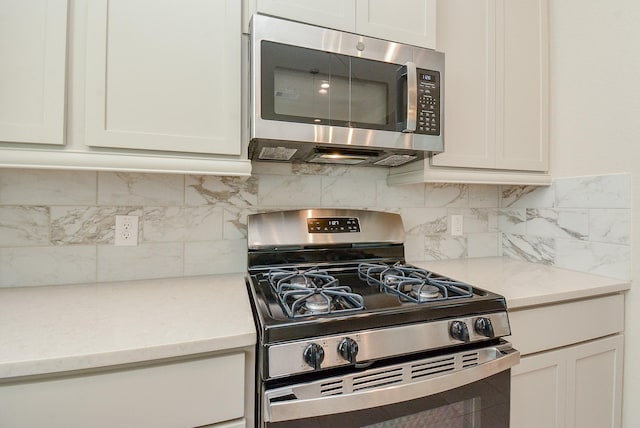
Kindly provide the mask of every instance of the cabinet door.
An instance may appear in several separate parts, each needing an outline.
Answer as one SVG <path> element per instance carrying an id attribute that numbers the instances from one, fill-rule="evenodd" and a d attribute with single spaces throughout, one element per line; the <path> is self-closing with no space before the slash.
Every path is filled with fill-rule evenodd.
<path id="1" fill-rule="evenodd" d="M 320 26 L 330 28 L 351 32 L 355 32 L 356 12 L 355 0 L 324 0 L 320 2 L 313 0 L 257 0 L 256 6 L 259 13 L 276 16 Z"/>
<path id="2" fill-rule="evenodd" d="M 525 0 L 514 2 L 503 0 L 484 0 L 473 2 L 462 0 L 439 0 L 437 7 L 437 48 L 445 53 L 445 113 L 444 152 L 432 158 L 432 165 L 437 166 L 496 169 L 501 170 L 548 171 L 548 0 Z"/>
<path id="3" fill-rule="evenodd" d="M 67 32 L 67 0 L 0 0 L 0 141 L 30 143 L 64 144 L 65 114 L 65 91 Z"/>
<path id="4" fill-rule="evenodd" d="M 618 335 L 612 337 L 591 342 L 570 348 L 568 358 L 570 362 L 567 372 L 567 380 L 568 395 L 574 399 L 567 403 L 567 426 L 578 428 L 619 428 L 621 424 L 621 407 L 623 352 L 623 335 Z"/>
<path id="5" fill-rule="evenodd" d="M 159 2 L 147 0 L 91 0 L 88 6 L 86 93 L 86 145 L 95 146 L 170 151 L 224 154 L 240 154 L 241 103 L 241 2 L 234 0 L 171 0 Z"/>
<path id="6" fill-rule="evenodd" d="M 444 152 L 432 157 L 433 166 L 443 166 L 489 168 L 495 167 L 495 93 L 496 89 L 495 74 L 495 0 L 479 0 L 471 2 L 467 0 L 439 0 L 437 6 L 438 21 L 437 32 L 437 50 L 445 52 L 444 127 Z"/>
<path id="7" fill-rule="evenodd" d="M 512 368 L 511 419 L 511 426 L 520 428 L 539 427 L 595 428 L 619 428 L 621 424 L 621 409 L 623 362 L 623 336 L 620 334 L 576 345 L 522 357 L 520 364 Z"/>
<path id="8" fill-rule="evenodd" d="M 496 168 L 501 169 L 510 169 L 540 171 L 548 171 L 549 106 L 548 63 L 548 0 L 528 0 L 516 1 L 498 0 L 497 63 L 497 109 Z"/>
<path id="9" fill-rule="evenodd" d="M 567 366 L 563 351 L 554 351 L 521 358 L 520 363 L 512 369 L 511 396 L 511 419 L 510 426 L 521 428 L 564 428 L 566 395 L 565 388 Z"/>
<path id="10" fill-rule="evenodd" d="M 429 48 L 436 48 L 436 0 L 396 0 L 392 2 L 387 0 L 357 0 L 356 15 L 356 29 L 357 33 L 378 38 Z"/>

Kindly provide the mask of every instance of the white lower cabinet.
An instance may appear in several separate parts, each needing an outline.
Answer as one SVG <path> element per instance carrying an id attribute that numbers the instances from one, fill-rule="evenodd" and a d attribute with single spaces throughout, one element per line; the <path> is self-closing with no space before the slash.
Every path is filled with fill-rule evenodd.
<path id="1" fill-rule="evenodd" d="M 624 339 L 623 332 L 624 298 L 621 294 L 597 298 L 515 311 L 510 316 L 513 335 L 511 340 L 515 348 L 521 350 L 522 356 L 520 363 L 512 369 L 511 414 L 511 426 L 515 428 L 617 428 L 621 426 L 623 359 Z"/>
<path id="2" fill-rule="evenodd" d="M 41 427 L 56 428 L 85 427 L 101 428 L 126 427 L 189 427 L 214 426 L 218 428 L 234 428 L 245 427 L 245 371 L 247 367 L 245 353 L 240 352 L 209 357 L 159 364 L 100 371 L 0 384 L 0 427 Z"/>
<path id="3" fill-rule="evenodd" d="M 623 335 L 616 335 L 611 337 L 561 349 L 523 357 L 519 365 L 512 370 L 511 426 L 519 428 L 560 427 L 591 428 L 620 427 L 623 341 Z"/>

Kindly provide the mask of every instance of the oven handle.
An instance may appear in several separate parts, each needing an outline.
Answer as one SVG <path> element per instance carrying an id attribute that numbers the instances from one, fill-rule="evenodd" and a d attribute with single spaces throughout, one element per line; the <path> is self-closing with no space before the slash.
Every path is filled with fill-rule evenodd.
<path id="1" fill-rule="evenodd" d="M 302 399 L 296 398 L 294 394 L 295 387 L 291 387 L 289 395 L 279 395 L 275 400 L 269 400 L 269 393 L 264 399 L 264 422 L 277 422 L 342 413 L 395 404 L 444 392 L 484 379 L 493 375 L 509 369 L 520 362 L 520 352 L 512 348 L 508 341 L 494 347 L 496 357 L 484 363 L 457 371 L 438 375 L 424 380 L 403 384 L 388 386 L 370 390 L 339 395 L 325 396 Z"/>

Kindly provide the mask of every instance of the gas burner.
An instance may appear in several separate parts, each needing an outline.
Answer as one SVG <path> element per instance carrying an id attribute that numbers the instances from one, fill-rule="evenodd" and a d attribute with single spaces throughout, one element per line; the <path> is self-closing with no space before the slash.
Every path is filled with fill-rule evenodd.
<path id="1" fill-rule="evenodd" d="M 425 300 L 431 300 L 436 299 L 443 296 L 442 295 L 439 288 L 433 285 L 425 284 L 418 285 L 417 284 L 412 287 L 410 294 L 422 301 Z"/>
<path id="2" fill-rule="evenodd" d="M 470 285 L 444 277 L 438 276 L 432 272 L 399 263 L 392 265 L 381 263 L 361 263 L 358 267 L 358 274 L 360 279 L 365 280 L 367 284 L 380 287 L 381 291 L 396 295 L 401 299 L 418 303 L 473 297 L 473 290 Z"/>
<path id="3" fill-rule="evenodd" d="M 271 269 L 266 275 L 268 282 L 274 290 L 284 310 L 290 318 L 294 318 L 315 315 L 321 315 L 359 311 L 364 309 L 364 299 L 359 295 L 353 292 L 349 286 L 339 286 L 338 279 L 317 268 L 312 268 L 307 270 L 287 269 Z"/>

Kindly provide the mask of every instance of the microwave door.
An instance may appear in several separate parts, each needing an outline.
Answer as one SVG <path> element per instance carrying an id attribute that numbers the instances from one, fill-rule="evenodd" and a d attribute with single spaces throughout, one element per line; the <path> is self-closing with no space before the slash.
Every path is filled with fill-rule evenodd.
<path id="1" fill-rule="evenodd" d="M 262 118 L 268 120 L 331 126 L 336 127 L 396 131 L 396 111 L 398 92 L 396 80 L 396 71 L 399 65 L 395 64 L 277 43 L 262 40 L 261 107 Z"/>

